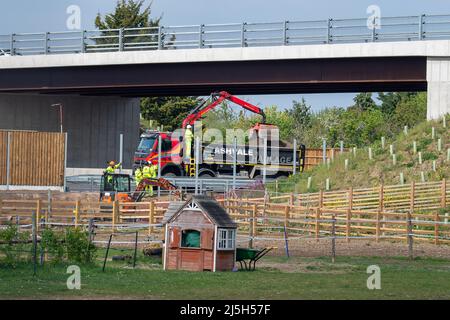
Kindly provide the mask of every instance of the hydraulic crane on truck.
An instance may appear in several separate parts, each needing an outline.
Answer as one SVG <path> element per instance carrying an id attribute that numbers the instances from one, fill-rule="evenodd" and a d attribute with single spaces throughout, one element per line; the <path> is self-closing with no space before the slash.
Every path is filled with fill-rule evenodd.
<path id="1" fill-rule="evenodd" d="M 169 132 L 149 131 L 142 134 L 140 143 L 136 152 L 134 161 L 136 167 L 151 160 L 152 164 L 158 164 L 158 151 L 161 150 L 160 160 L 162 176 L 193 176 L 194 172 L 193 157 L 190 157 L 191 163 L 184 163 L 183 158 L 187 158 L 183 154 L 182 141 L 179 137 L 175 137 Z M 195 122 L 201 119 L 209 112 L 226 100 L 238 105 L 245 109 L 261 116 L 263 119 L 249 130 L 252 137 L 254 133 L 259 138 L 261 130 L 266 130 L 267 134 L 271 134 L 271 130 L 278 129 L 276 125 L 266 124 L 266 115 L 262 109 L 231 94 L 225 91 L 216 92 L 211 94 L 211 99 L 206 99 L 191 111 L 183 121 L 181 125 L 183 130 L 189 125 L 193 126 Z M 269 155 L 276 150 L 279 155 L 278 172 L 276 177 L 287 176 L 292 170 L 294 158 L 299 163 L 298 170 L 302 170 L 304 166 L 304 160 L 305 148 L 302 144 L 299 150 L 295 151 L 297 155 L 293 157 L 294 150 L 283 143 L 279 147 L 267 146 L 267 151 Z M 246 159 L 246 163 L 240 165 L 238 169 L 238 173 L 244 171 L 252 178 L 260 175 L 262 165 L 258 151 L 250 150 L 248 145 L 246 146 L 238 146 L 238 152 L 241 154 L 247 154 Z M 229 174 L 233 172 L 233 167 L 231 162 L 224 159 L 214 159 L 212 164 L 205 161 L 199 167 L 199 176 L 217 177 L 218 175 Z M 216 153 L 218 157 L 225 156 L 230 150 L 231 146 L 221 145 L 218 149 L 220 153 Z M 252 152 L 252 161 L 248 160 Z M 162 145 L 158 146 L 160 140 Z"/>
<path id="2" fill-rule="evenodd" d="M 262 109 L 243 100 L 225 91 L 220 92 L 211 94 L 212 102 L 207 105 L 208 100 L 206 100 L 190 112 L 187 117 L 183 120 L 182 127 L 184 129 L 189 125 L 194 125 L 195 121 L 200 119 L 207 113 L 216 107 L 220 104 L 225 100 L 228 100 L 244 108 L 245 109 L 262 116 L 262 120 L 261 124 L 266 124 L 266 115 Z"/>

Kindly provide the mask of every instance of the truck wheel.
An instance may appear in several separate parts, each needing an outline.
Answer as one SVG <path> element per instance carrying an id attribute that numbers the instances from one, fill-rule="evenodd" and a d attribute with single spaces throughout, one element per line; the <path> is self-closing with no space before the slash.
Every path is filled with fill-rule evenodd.
<path id="1" fill-rule="evenodd" d="M 284 180 L 288 178 L 288 175 L 284 174 L 280 174 L 276 175 L 275 179 L 278 180 Z"/>
<path id="2" fill-rule="evenodd" d="M 174 178 L 178 176 L 176 174 L 172 172 L 167 172 L 169 173 L 165 173 L 163 176 L 163 177 Z"/>
<path id="3" fill-rule="evenodd" d="M 199 177 L 210 178 L 212 177 L 213 178 L 217 176 L 212 172 L 210 171 L 204 171 L 199 173 Z"/>

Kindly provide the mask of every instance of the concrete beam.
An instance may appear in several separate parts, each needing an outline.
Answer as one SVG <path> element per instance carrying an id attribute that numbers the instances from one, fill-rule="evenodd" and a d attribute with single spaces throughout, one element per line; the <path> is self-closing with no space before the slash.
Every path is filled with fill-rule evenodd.
<path id="1" fill-rule="evenodd" d="M 355 58 L 379 57 L 450 56 L 450 40 L 432 40 L 428 41 L 390 42 L 368 43 L 307 45 L 236 48 L 158 50 L 98 53 L 21 56 L 6 56 L 0 57 L 0 69 L 30 68 L 81 66 L 95 66 L 118 65 L 175 63 L 239 61 L 279 60 L 302 59 Z"/>

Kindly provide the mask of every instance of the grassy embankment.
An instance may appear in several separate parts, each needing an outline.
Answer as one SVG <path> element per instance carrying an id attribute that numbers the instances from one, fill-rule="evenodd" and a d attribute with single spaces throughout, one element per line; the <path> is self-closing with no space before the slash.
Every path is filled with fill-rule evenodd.
<path id="1" fill-rule="evenodd" d="M 404 183 L 417 182 L 421 182 L 421 174 L 423 170 L 426 181 L 436 181 L 446 178 L 450 178 L 450 163 L 447 159 L 447 153 L 450 146 L 450 124 L 448 119 L 444 129 L 442 120 L 421 123 L 417 126 L 408 130 L 408 134 L 401 133 L 392 141 L 386 141 L 384 150 L 381 145 L 381 141 L 365 148 L 356 149 L 356 156 L 351 152 L 336 156 L 329 166 L 325 164 L 316 167 L 309 171 L 291 178 L 284 182 L 279 182 L 279 192 L 314 192 L 321 189 L 325 190 L 326 181 L 329 177 L 331 190 L 347 189 L 351 186 L 357 188 L 377 186 L 381 184 L 390 185 L 400 184 L 400 173 L 404 174 Z M 393 158 L 390 153 L 390 144 L 393 145 L 397 164 L 393 165 Z M 373 159 L 369 159 L 368 147 L 372 147 Z M 307 185 L 308 177 L 312 178 L 311 187 L 308 191 Z M 438 141 L 440 137 L 442 142 L 442 149 L 438 152 Z M 417 153 L 414 153 L 413 146 L 415 140 L 417 145 Z M 435 127 L 435 138 L 432 140 L 432 127 Z M 422 164 L 419 163 L 419 152 L 422 152 Z M 433 171 L 433 160 L 436 160 L 436 171 Z M 348 170 L 345 169 L 345 159 L 348 159 Z"/>

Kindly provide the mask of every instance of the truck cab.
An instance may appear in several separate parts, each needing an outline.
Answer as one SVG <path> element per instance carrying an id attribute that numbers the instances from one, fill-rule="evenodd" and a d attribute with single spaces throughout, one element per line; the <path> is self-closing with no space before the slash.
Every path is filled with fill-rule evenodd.
<path id="1" fill-rule="evenodd" d="M 166 177 L 183 176 L 185 175 L 181 159 L 182 161 L 182 144 L 180 140 L 176 139 L 172 139 L 171 133 L 165 132 L 160 132 L 156 130 L 148 130 L 141 135 L 139 144 L 135 153 L 133 169 L 147 164 L 149 160 L 153 164 L 157 165 L 158 163 L 159 138 L 161 137 L 161 175 Z"/>

